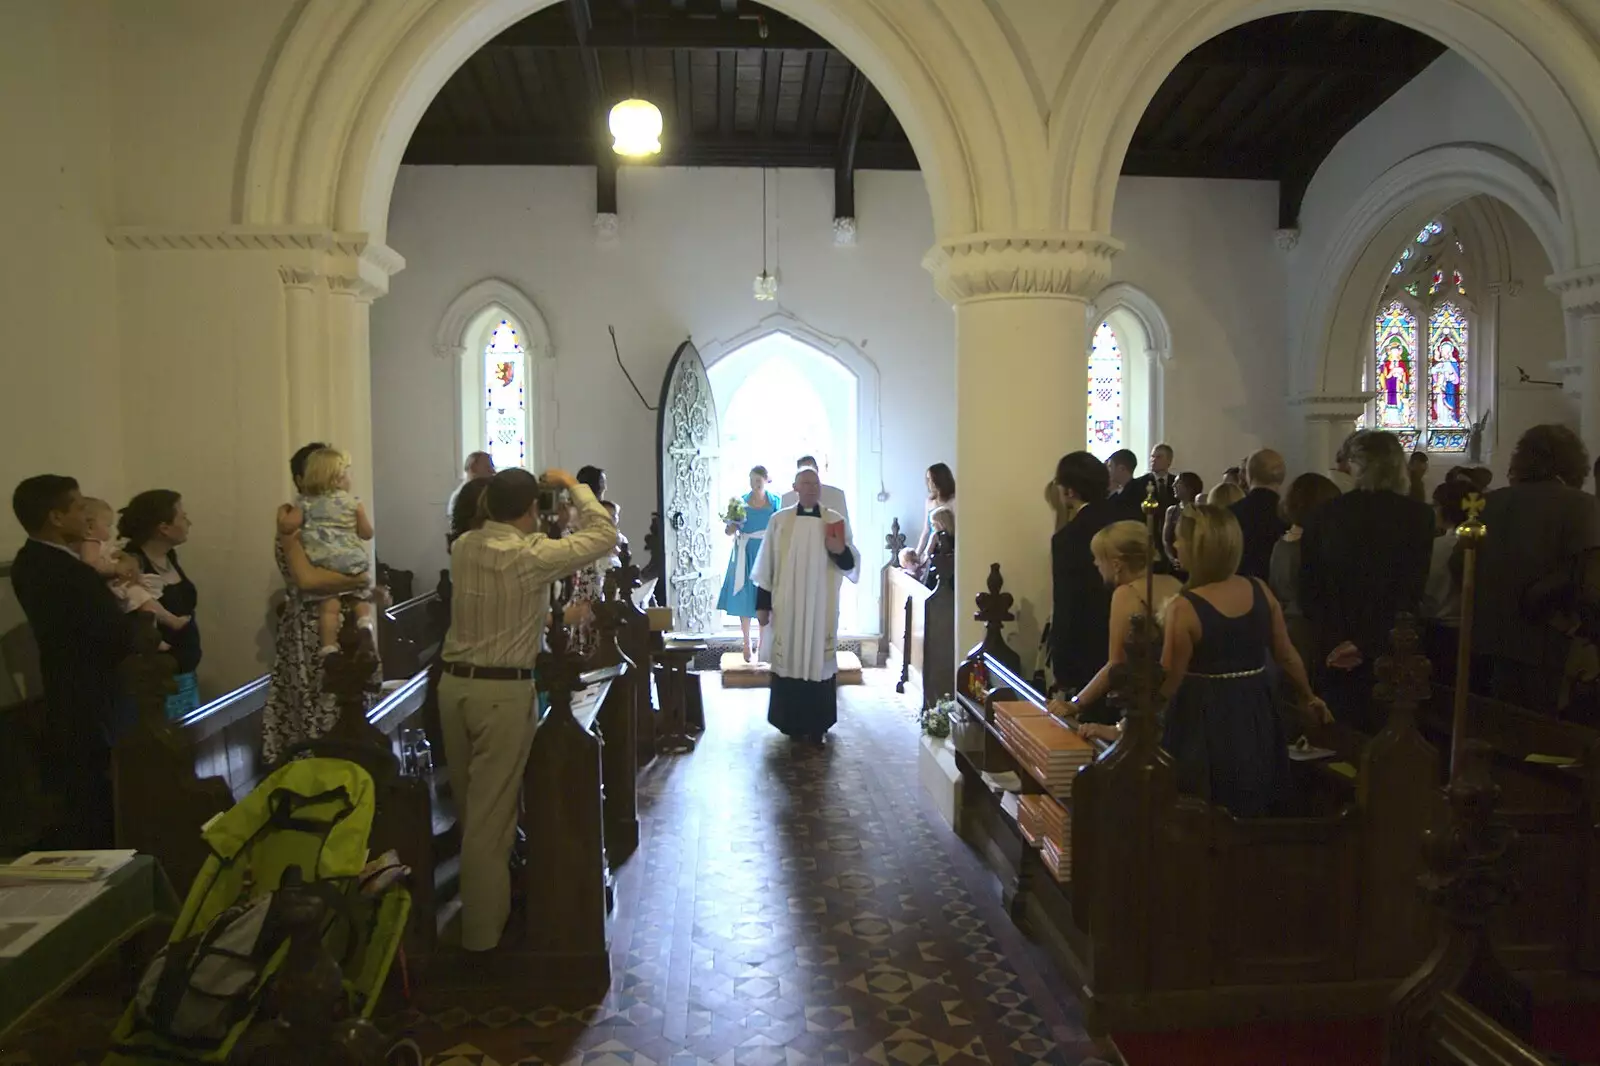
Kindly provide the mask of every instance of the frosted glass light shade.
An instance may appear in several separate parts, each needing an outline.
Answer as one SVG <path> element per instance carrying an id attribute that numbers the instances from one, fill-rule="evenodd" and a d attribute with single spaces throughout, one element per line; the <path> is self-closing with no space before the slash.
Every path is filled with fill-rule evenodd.
<path id="1" fill-rule="evenodd" d="M 754 284 L 754 298 L 758 301 L 775 301 L 777 292 L 777 281 L 776 277 L 764 269 L 756 278 Z"/>
<path id="2" fill-rule="evenodd" d="M 608 125 L 614 140 L 613 151 L 624 157 L 641 158 L 657 154 L 661 151 L 660 135 L 663 129 L 662 115 L 658 107 L 647 100 L 629 99 L 620 102 L 613 107 L 609 115 Z"/>

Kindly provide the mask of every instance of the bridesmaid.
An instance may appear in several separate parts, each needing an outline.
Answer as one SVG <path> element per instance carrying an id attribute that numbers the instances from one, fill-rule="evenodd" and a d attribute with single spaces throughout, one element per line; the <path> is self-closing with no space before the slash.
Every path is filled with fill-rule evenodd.
<path id="1" fill-rule="evenodd" d="M 743 498 L 747 515 L 739 522 L 725 524 L 725 534 L 736 538 L 717 605 L 718 610 L 739 618 L 742 636 L 742 653 L 745 662 L 752 661 L 754 650 L 751 641 L 751 622 L 756 614 L 756 588 L 750 576 L 770 519 L 780 505 L 778 497 L 767 491 L 768 473 L 765 467 L 757 465 L 749 473 L 750 492 Z"/>

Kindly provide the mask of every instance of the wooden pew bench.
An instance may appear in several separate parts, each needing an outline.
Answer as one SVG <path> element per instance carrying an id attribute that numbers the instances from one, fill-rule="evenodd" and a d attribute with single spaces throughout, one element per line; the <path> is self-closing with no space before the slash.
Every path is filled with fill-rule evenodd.
<path id="1" fill-rule="evenodd" d="M 887 650 L 886 666 L 899 672 L 897 691 L 904 692 L 907 683 L 915 683 L 921 691 L 923 708 L 930 707 L 954 690 L 955 666 L 954 555 L 945 554 L 932 560 L 933 588 L 898 566 L 895 559 L 885 566 L 882 574 L 881 624 Z"/>

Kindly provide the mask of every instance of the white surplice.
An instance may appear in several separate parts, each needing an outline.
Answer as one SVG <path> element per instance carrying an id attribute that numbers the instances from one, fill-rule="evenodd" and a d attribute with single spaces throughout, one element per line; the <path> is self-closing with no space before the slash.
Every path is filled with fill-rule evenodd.
<path id="1" fill-rule="evenodd" d="M 755 585 L 772 593 L 771 623 L 762 630 L 762 659 L 770 664 L 775 676 L 806 681 L 825 681 L 835 675 L 840 590 L 843 578 L 858 581 L 861 559 L 852 542 L 846 522 L 846 545 L 854 557 L 852 569 L 848 573 L 839 569 L 829 557 L 825 544 L 825 525 L 846 520 L 838 511 L 823 507 L 820 516 L 799 516 L 797 506 L 780 510 L 771 520 L 751 574 Z"/>

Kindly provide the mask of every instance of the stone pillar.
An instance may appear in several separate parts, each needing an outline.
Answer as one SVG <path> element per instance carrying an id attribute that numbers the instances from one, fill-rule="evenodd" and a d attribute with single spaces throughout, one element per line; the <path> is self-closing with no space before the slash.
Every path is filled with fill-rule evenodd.
<path id="1" fill-rule="evenodd" d="M 328 420 L 328 399 L 326 385 L 321 376 L 322 367 L 318 359 L 323 331 L 322 277 L 312 270 L 285 266 L 279 272 L 285 288 L 286 389 L 289 438 L 302 443 L 331 436 Z"/>
<path id="2" fill-rule="evenodd" d="M 974 598 L 984 587 L 991 563 L 999 562 L 1018 618 L 1012 643 L 1029 667 L 1051 607 L 1049 544 L 1055 521 L 1045 493 L 1061 455 L 1085 448 L 1088 301 L 1105 283 L 1118 243 L 1096 235 L 975 236 L 940 243 L 924 260 L 941 294 L 954 305 L 956 318 L 957 384 L 955 450 L 962 513 L 957 536 L 957 645 L 962 652 L 982 638 L 973 616 Z"/>
<path id="3" fill-rule="evenodd" d="M 1355 421 L 1360 417 L 1370 396 L 1364 394 L 1346 395 L 1315 393 L 1300 396 L 1291 401 L 1290 406 L 1300 414 L 1303 420 L 1302 449 L 1297 461 L 1290 464 L 1303 471 L 1324 472 L 1334 466 L 1334 458 L 1341 443 L 1354 428 Z"/>
<path id="4" fill-rule="evenodd" d="M 1547 283 L 1550 289 L 1560 296 L 1567 321 L 1568 348 L 1566 361 L 1562 368 L 1565 372 L 1565 386 L 1570 394 L 1574 392 L 1580 414 L 1581 433 L 1593 456 L 1600 447 L 1600 266 L 1591 266 L 1550 278 Z"/>

